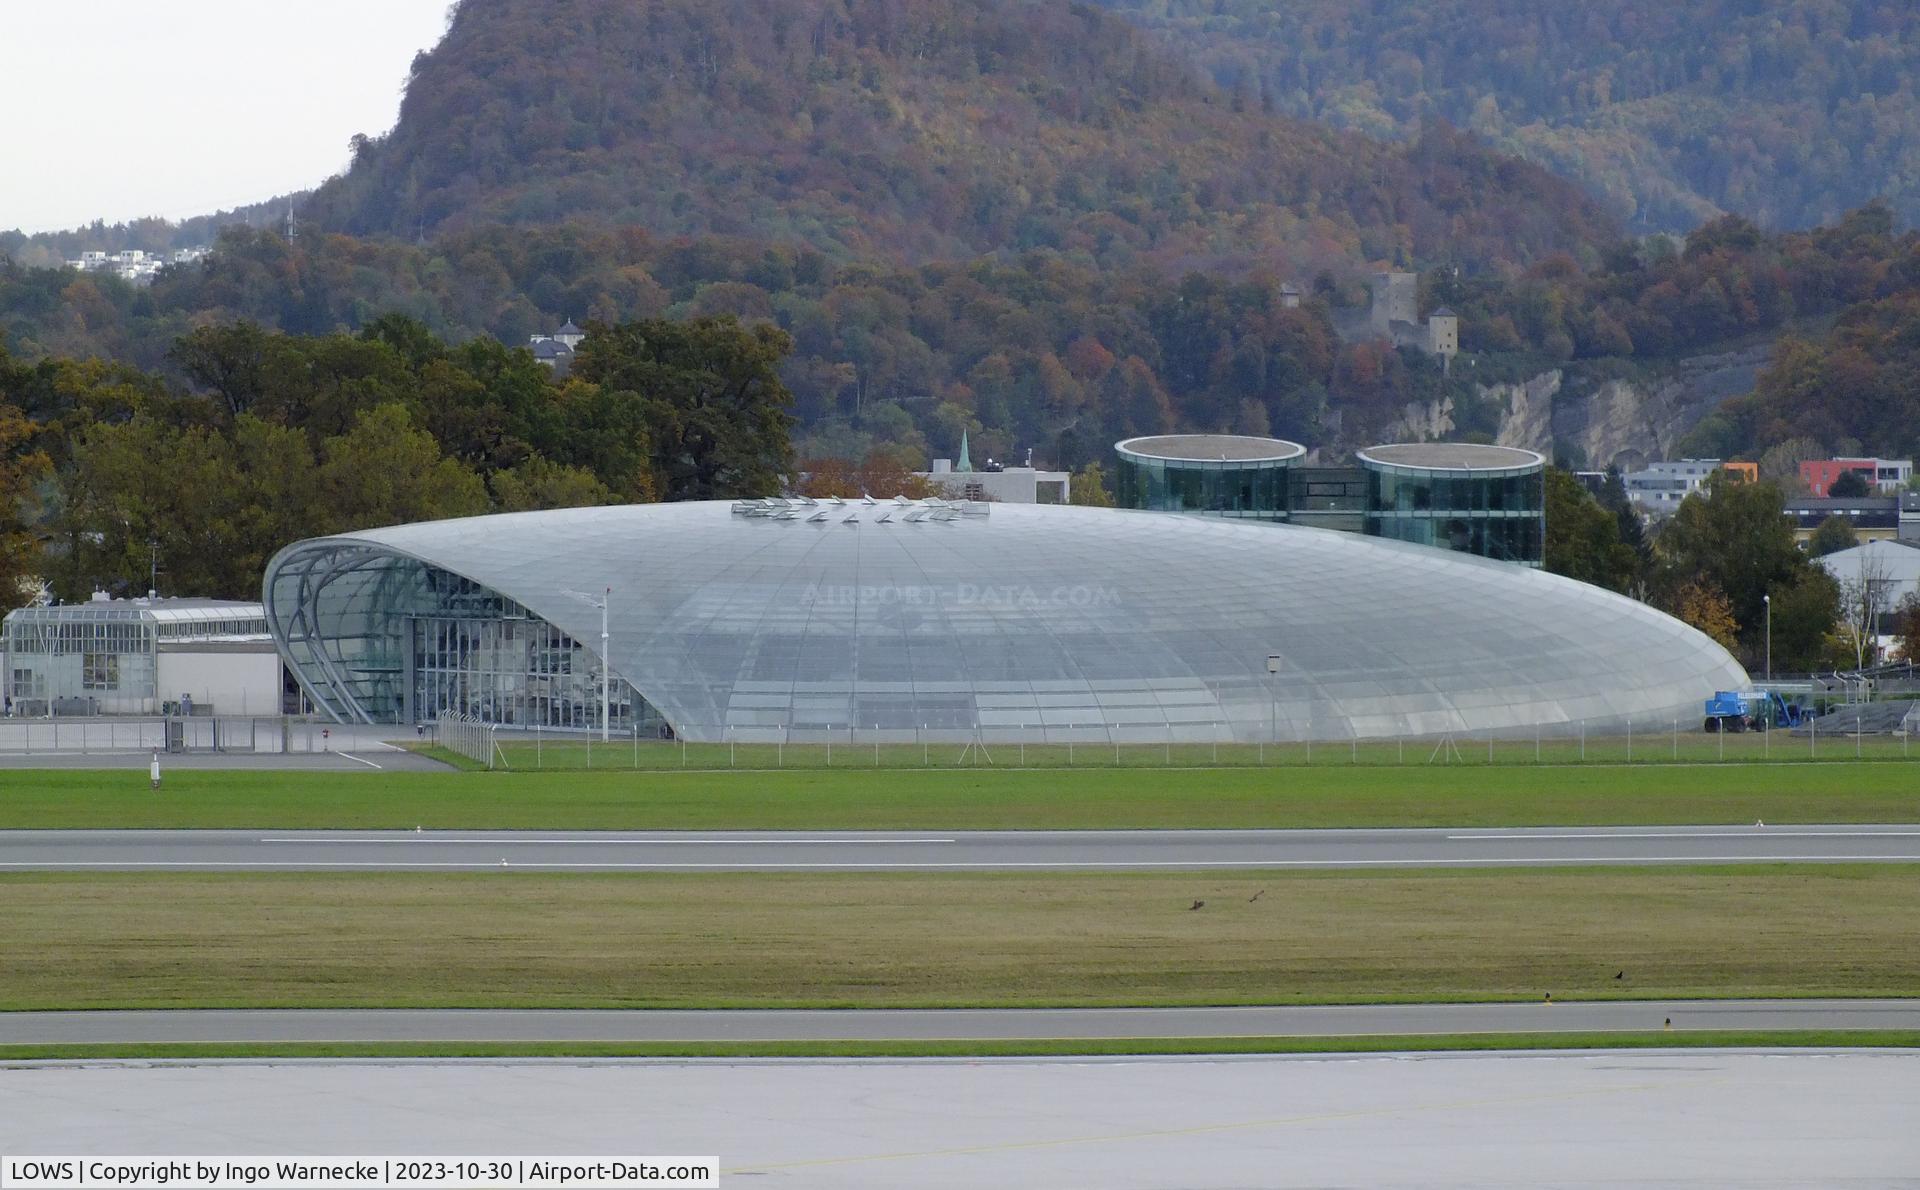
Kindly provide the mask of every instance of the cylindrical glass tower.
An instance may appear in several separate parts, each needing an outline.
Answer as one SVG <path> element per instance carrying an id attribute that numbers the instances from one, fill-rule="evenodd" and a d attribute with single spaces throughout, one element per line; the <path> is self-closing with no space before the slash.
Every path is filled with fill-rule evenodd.
<path id="1" fill-rule="evenodd" d="M 1356 454 L 1369 476 L 1368 534 L 1443 548 L 1537 567 L 1541 565 L 1544 547 L 1544 456 L 1519 448 L 1453 443 L 1375 445 Z"/>
<path id="2" fill-rule="evenodd" d="M 1116 504 L 1127 508 L 1192 513 L 1240 519 L 1285 520 L 1289 512 L 1288 470 L 1307 452 L 1303 446 L 1285 440 L 1247 436 L 1194 434 L 1139 437 L 1117 442 Z"/>

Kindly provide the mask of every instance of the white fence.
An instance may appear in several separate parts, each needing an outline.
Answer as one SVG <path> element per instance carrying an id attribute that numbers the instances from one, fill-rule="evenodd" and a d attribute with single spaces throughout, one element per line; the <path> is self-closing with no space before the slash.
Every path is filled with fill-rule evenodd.
<path id="1" fill-rule="evenodd" d="M 330 725 L 301 718 L 255 716 L 131 717 L 116 716 L 79 718 L 0 718 L 0 754 L 104 754 L 154 751 L 282 754 L 323 752 L 331 748 Z"/>
<path id="2" fill-rule="evenodd" d="M 497 739 L 498 726 L 464 715 L 449 713 L 443 715 L 436 721 L 434 738 L 436 744 L 483 765 L 487 768 L 506 767 L 505 755 L 500 751 Z"/>

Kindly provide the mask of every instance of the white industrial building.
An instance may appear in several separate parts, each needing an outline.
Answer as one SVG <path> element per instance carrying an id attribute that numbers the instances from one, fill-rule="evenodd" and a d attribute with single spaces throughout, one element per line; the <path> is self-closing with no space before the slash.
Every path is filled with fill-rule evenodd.
<path id="1" fill-rule="evenodd" d="M 18 717 L 113 715 L 277 715 L 282 713 L 286 679 L 260 603 L 181 598 L 113 599 L 100 592 L 86 603 L 18 608 L 0 622 L 0 690 L 6 715 Z"/>
<path id="2" fill-rule="evenodd" d="M 1721 459 L 1684 459 L 1654 462 L 1644 469 L 1627 473 L 1621 478 L 1629 500 L 1640 509 L 1655 516 L 1669 515 L 1676 510 L 1686 497 L 1700 490 L 1722 465 Z"/>
<path id="3" fill-rule="evenodd" d="M 1872 584 L 1875 591 L 1875 602 L 1883 611 L 1890 612 L 1907 596 L 1920 595 L 1920 541 L 1878 539 L 1819 557 L 1813 560 L 1842 584 Z"/>
<path id="4" fill-rule="evenodd" d="M 935 459 L 933 471 L 922 474 L 942 496 L 948 499 L 1028 504 L 1070 504 L 1070 476 L 1068 472 L 1039 470 L 1029 466 L 1006 467 L 983 471 L 962 471 L 942 468 L 949 460 Z"/>
<path id="5" fill-rule="evenodd" d="M 931 471 L 915 473 L 945 499 L 1025 504 L 1070 504 L 1070 476 L 1069 472 L 1040 470 L 1031 466 L 1031 450 L 1024 466 L 1006 466 L 989 459 L 984 469 L 976 470 L 971 461 L 967 436 L 963 431 L 959 462 L 944 458 L 933 459 Z"/>

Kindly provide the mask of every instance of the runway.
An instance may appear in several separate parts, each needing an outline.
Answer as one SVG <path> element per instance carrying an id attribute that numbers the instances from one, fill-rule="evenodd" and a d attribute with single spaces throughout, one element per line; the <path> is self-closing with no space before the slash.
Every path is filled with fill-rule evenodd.
<path id="1" fill-rule="evenodd" d="M 0 1045 L 355 1042 L 601 1042 L 614 1043 L 836 1041 L 975 1041 L 1370 1036 L 1470 1033 L 1566 1033 L 1660 1031 L 1668 1021 L 1674 1031 L 1837 1030 L 1920 1030 L 1920 999 L 1900 1000 L 1695 1000 L 1535 1003 L 1257 1006 L 1253 1007 L 864 1010 L 206 1010 L 0 1012 Z"/>
<path id="2" fill-rule="evenodd" d="M 1908 1186 L 1920 1164 L 1920 1131 L 1912 1126 L 1920 1060 L 1913 1052 L 1867 1051 L 1668 1051 L 1474 1055 L 849 1062 L 302 1062 L 85 1064 L 0 1068 L 0 1152 L 107 1154 L 698 1154 L 718 1157 L 722 1185 L 761 1183 L 795 1188 L 992 1187 L 1226 1188 L 1543 1186 L 1596 1187 Z"/>
<path id="3" fill-rule="evenodd" d="M 1747 863 L 1920 862 L 1920 825 L 1707 827 L 1253 831 L 780 832 L 190 831 L 0 831 L 0 870 L 173 870 L 440 871 L 513 869 L 539 871 L 835 871 L 1325 869 Z"/>

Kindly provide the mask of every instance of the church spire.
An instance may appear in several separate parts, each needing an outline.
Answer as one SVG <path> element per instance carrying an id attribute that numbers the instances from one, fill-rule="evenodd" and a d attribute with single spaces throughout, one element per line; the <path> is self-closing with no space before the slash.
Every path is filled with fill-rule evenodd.
<path id="1" fill-rule="evenodd" d="M 960 472 L 972 472 L 974 468 L 971 463 L 967 431 L 963 429 L 963 433 L 956 470 Z"/>

